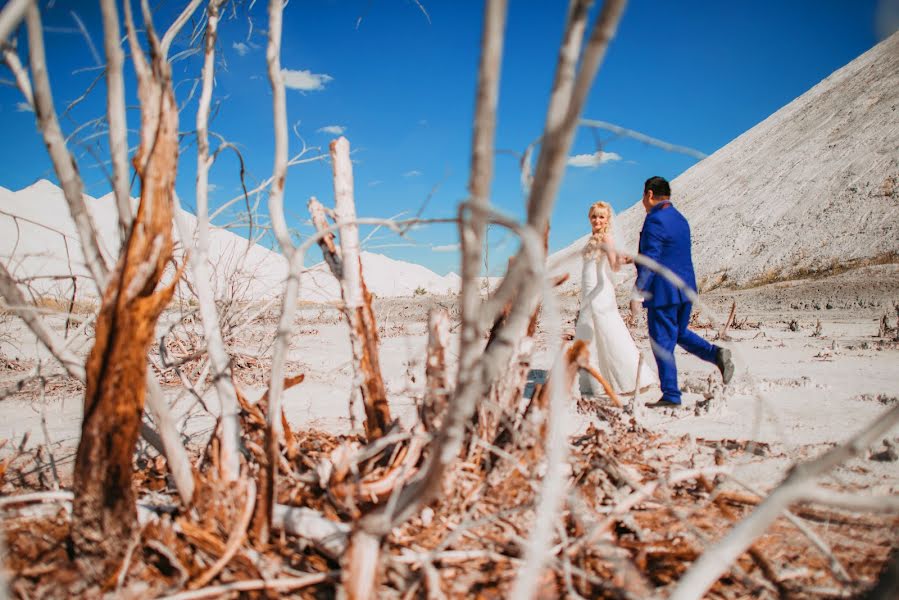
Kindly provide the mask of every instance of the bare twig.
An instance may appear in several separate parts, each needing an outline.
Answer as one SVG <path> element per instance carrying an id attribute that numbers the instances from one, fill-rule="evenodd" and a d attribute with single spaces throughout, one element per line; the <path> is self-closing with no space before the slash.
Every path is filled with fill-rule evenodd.
<path id="1" fill-rule="evenodd" d="M 168 596 L 160 597 L 159 600 L 199 600 L 214 597 L 221 597 L 232 592 L 239 592 L 261 590 L 268 590 L 286 592 L 303 588 L 327 581 L 332 575 L 328 573 L 319 573 L 300 577 L 263 580 L 248 580 L 204 588 L 199 590 L 184 592 Z"/>
<path id="2" fill-rule="evenodd" d="M 50 491 L 8 496 L 0 498 L 0 507 L 3 507 L 20 504 L 27 504 L 45 502 L 71 502 L 74 496 L 71 491 L 60 490 L 58 491 Z"/>
<path id="3" fill-rule="evenodd" d="M 587 119 L 583 119 L 579 122 L 582 126 L 607 130 L 617 135 L 627 137 L 669 152 L 684 154 L 700 160 L 707 158 L 706 154 L 700 151 L 684 146 L 672 144 L 636 131 L 603 121 Z"/>
<path id="4" fill-rule="evenodd" d="M 835 575 L 837 579 L 844 583 L 851 583 L 851 578 L 840 561 L 838 560 L 829 546 L 811 527 L 806 524 L 789 510 L 785 510 L 783 516 L 792 524 L 828 559 L 831 572 Z M 729 474 L 728 477 L 742 487 L 757 495 L 761 500 L 762 496 L 744 482 Z"/>
<path id="5" fill-rule="evenodd" d="M 471 170 L 469 182 L 470 210 L 466 212 L 461 211 L 459 226 L 461 245 L 461 327 L 460 332 L 459 385 L 470 385 L 470 380 L 474 375 L 474 363 L 479 353 L 480 331 L 478 313 L 481 300 L 477 282 L 483 248 L 487 219 L 485 208 L 489 205 L 489 193 L 493 175 L 495 126 L 504 32 L 507 9 L 507 0 L 492 0 L 486 4 L 477 89 Z"/>
<path id="6" fill-rule="evenodd" d="M 29 63 L 33 79 L 34 108 L 39 127 L 69 208 L 73 220 L 80 239 L 85 262 L 99 289 L 102 293 L 105 287 L 108 271 L 108 266 L 101 252 L 94 222 L 86 206 L 83 195 L 83 184 L 73 157 L 66 147 L 64 138 L 55 111 L 46 63 L 40 14 L 38 7 L 31 4 L 26 16 L 29 44 Z"/>
<path id="7" fill-rule="evenodd" d="M 221 406 L 220 423 L 220 474 L 224 481 L 234 481 L 238 478 L 240 466 L 239 439 L 240 435 L 238 419 L 239 407 L 230 366 L 230 358 L 224 345 L 219 316 L 211 284 L 212 277 L 209 270 L 208 178 L 210 165 L 208 134 L 208 118 L 214 80 L 215 47 L 219 17 L 219 10 L 223 0 L 211 0 L 208 6 L 201 93 L 196 115 L 197 156 L 196 199 L 197 218 L 196 243 L 190 255 L 190 259 L 209 358 L 213 384 Z M 191 240 L 191 234 L 180 210 L 175 210 L 176 218 L 182 240 Z"/>
<path id="8" fill-rule="evenodd" d="M 170 409 L 160 385 L 156 378 L 149 371 L 146 379 L 147 385 L 146 408 L 152 417 L 156 426 L 165 457 L 175 483 L 175 487 L 184 506 L 190 506 L 193 497 L 195 485 L 194 474 L 190 459 L 179 434 Z"/>
<path id="9" fill-rule="evenodd" d="M 127 131 L 127 124 L 123 72 L 124 53 L 120 44 L 119 16 L 115 0 L 100 0 L 104 31 L 104 44 L 107 60 L 106 69 L 107 91 L 107 118 L 109 125 L 109 146 L 113 170 L 113 187 L 118 213 L 120 240 L 124 242 L 133 217 L 130 201 Z"/>
<path id="10" fill-rule="evenodd" d="M 160 54 L 165 61 L 172 42 L 177 35 L 203 1 L 204 0 L 191 0 L 187 6 L 182 11 L 163 36 L 160 45 Z"/>
<path id="11" fill-rule="evenodd" d="M 34 0 L 10 0 L 0 13 L 0 44 L 5 43 L 8 37 L 13 33 L 20 23 L 25 17 L 25 13 Z"/>

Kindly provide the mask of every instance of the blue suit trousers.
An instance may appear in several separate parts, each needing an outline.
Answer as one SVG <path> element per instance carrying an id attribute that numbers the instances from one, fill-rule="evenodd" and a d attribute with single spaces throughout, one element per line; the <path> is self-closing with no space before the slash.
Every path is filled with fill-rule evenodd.
<path id="1" fill-rule="evenodd" d="M 710 343 L 688 329 L 692 306 L 691 302 L 655 307 L 648 307 L 647 318 L 653 353 L 657 363 L 663 399 L 679 404 L 681 400 L 681 393 L 677 380 L 677 370 L 674 354 L 675 346 L 678 345 L 688 352 L 707 362 L 715 363 L 719 347 Z"/>

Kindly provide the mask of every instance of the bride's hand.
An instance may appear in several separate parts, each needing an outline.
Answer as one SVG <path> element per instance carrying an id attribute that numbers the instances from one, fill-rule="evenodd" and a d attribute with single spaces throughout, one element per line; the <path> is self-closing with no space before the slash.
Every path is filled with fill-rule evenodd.
<path id="1" fill-rule="evenodd" d="M 641 300 L 637 299 L 632 299 L 630 302 L 630 312 L 631 316 L 635 321 L 640 313 L 642 306 Z"/>

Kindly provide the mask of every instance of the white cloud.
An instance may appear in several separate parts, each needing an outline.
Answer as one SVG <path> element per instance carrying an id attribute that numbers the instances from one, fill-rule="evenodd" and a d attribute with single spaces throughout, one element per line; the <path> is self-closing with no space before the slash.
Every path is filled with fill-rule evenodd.
<path id="1" fill-rule="evenodd" d="M 594 167 L 607 162 L 621 160 L 619 153 L 598 151 L 591 154 L 580 154 L 568 157 L 567 165 L 577 167 Z"/>
<path id="2" fill-rule="evenodd" d="M 456 244 L 438 245 L 431 247 L 432 251 L 437 252 L 451 252 L 458 251 L 461 247 L 459 243 L 454 243 Z"/>
<path id="3" fill-rule="evenodd" d="M 209 193 L 215 192 L 218 188 L 218 186 L 214 183 L 208 183 L 207 187 Z"/>
<path id="4" fill-rule="evenodd" d="M 233 42 L 232 48 L 236 51 L 239 56 L 246 56 L 250 51 L 250 47 L 242 42 Z"/>
<path id="5" fill-rule="evenodd" d="M 369 187 L 374 187 L 382 184 L 383 182 L 380 180 L 372 180 L 374 181 L 370 181 L 368 184 Z"/>
<path id="6" fill-rule="evenodd" d="M 328 125 L 317 130 L 318 132 L 336 135 L 342 135 L 346 130 L 346 126 L 334 125 Z"/>
<path id="7" fill-rule="evenodd" d="M 409 178 L 412 177 L 417 177 L 422 175 L 421 171 L 416 170 L 412 170 L 403 174 L 403 177 Z"/>
<path id="8" fill-rule="evenodd" d="M 282 69 L 281 73 L 284 84 L 288 88 L 306 91 L 315 91 L 324 89 L 325 85 L 334 79 L 330 75 L 324 74 L 315 74 L 308 70 L 296 70 Z"/>
<path id="9" fill-rule="evenodd" d="M 16 105 L 16 110 L 19 112 L 33 112 L 31 105 L 26 102 L 18 102 Z"/>

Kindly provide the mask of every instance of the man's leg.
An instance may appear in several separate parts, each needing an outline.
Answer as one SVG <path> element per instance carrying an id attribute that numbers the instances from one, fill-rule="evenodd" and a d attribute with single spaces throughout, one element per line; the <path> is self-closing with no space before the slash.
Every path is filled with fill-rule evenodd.
<path id="1" fill-rule="evenodd" d="M 678 405 L 681 401 L 681 393 L 677 380 L 677 370 L 674 355 L 674 351 L 678 337 L 677 306 L 667 306 L 665 307 L 649 307 L 647 313 L 647 320 L 653 353 L 657 363 L 661 389 L 663 394 L 662 398 Z"/>
<path id="2" fill-rule="evenodd" d="M 692 303 L 684 303 L 677 306 L 677 317 L 678 325 L 677 344 L 690 353 L 707 362 L 715 364 L 720 347 L 712 344 L 693 332 L 688 328 L 692 307 Z"/>
<path id="3" fill-rule="evenodd" d="M 729 384 L 734 374 L 734 365 L 731 359 L 731 350 L 710 343 L 690 330 L 688 326 L 692 307 L 692 303 L 683 303 L 678 308 L 678 336 L 677 343 L 687 351 L 703 360 L 716 365 L 721 373 L 724 384 Z"/>

